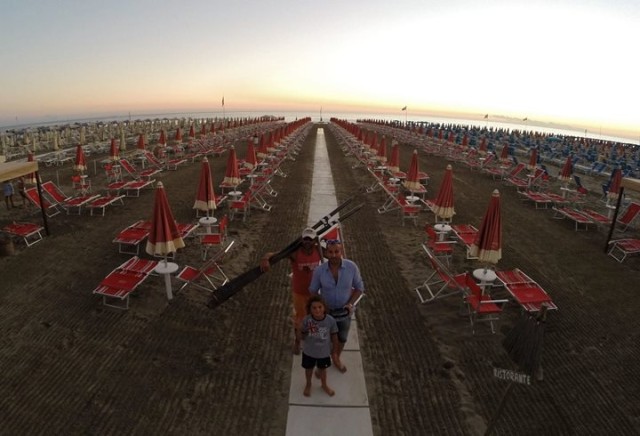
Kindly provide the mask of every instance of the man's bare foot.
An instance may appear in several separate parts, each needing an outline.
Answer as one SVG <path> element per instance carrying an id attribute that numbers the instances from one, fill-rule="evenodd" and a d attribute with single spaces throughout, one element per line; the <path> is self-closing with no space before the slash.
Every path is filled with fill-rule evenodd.
<path id="1" fill-rule="evenodd" d="M 311 393 L 311 387 L 310 385 L 306 385 L 303 394 L 305 397 L 310 397 Z"/>
<path id="2" fill-rule="evenodd" d="M 330 396 L 334 396 L 335 395 L 335 391 L 326 385 L 322 386 L 322 388 L 325 392 L 326 393 Z"/>

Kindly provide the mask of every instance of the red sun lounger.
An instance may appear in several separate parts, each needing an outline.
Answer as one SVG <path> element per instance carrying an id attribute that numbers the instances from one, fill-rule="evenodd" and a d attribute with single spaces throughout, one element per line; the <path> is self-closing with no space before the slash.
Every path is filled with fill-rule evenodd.
<path id="1" fill-rule="evenodd" d="M 15 222 L 12 224 L 6 225 L 2 230 L 10 235 L 22 238 L 26 245 L 28 247 L 42 240 L 43 238 L 41 232 L 44 228 L 41 226 L 31 223 L 19 222 Z"/>
<path id="2" fill-rule="evenodd" d="M 611 247 L 608 252 L 608 254 L 619 262 L 622 263 L 629 255 L 640 254 L 640 239 L 627 238 L 627 239 L 612 240 L 609 243 Z"/>
<path id="3" fill-rule="evenodd" d="M 92 217 L 94 210 L 101 210 L 101 216 L 105 215 L 106 208 L 117 203 L 123 206 L 124 202 L 123 201 L 124 195 L 107 195 L 109 196 L 100 197 L 87 204 L 86 207 L 90 209 Z"/>

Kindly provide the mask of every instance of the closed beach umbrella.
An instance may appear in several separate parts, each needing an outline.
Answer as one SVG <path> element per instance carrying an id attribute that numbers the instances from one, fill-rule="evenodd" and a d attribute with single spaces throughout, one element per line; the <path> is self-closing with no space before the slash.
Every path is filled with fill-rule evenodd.
<path id="1" fill-rule="evenodd" d="M 119 159 L 119 151 L 114 137 L 111 140 L 109 158 L 113 161 L 118 161 Z"/>
<path id="2" fill-rule="evenodd" d="M 381 164 L 385 164 L 387 160 L 386 153 L 387 153 L 386 138 L 382 137 L 377 153 L 376 158 L 380 163 Z"/>
<path id="3" fill-rule="evenodd" d="M 399 166 L 400 155 L 399 144 L 397 141 L 393 140 L 392 143 L 393 144 L 391 153 L 389 161 L 387 162 L 389 171 L 396 173 L 400 171 Z"/>
<path id="4" fill-rule="evenodd" d="M 161 129 L 160 136 L 158 142 L 161 146 L 166 146 L 166 138 L 164 129 Z"/>
<path id="5" fill-rule="evenodd" d="M 496 264 L 501 258 L 502 234 L 501 211 L 500 196 L 499 192 L 496 188 L 492 194 L 491 199 L 475 240 L 470 247 L 470 257 L 475 257 L 481 262 Z"/>
<path id="6" fill-rule="evenodd" d="M 166 193 L 162 182 L 158 182 L 155 195 L 153 212 L 149 234 L 146 246 L 146 252 L 153 256 L 164 256 L 166 261 L 167 256 L 172 253 L 185 246 L 184 242 L 178 229 L 167 199 Z"/>
<path id="7" fill-rule="evenodd" d="M 486 155 L 488 148 L 487 140 L 486 137 L 483 137 L 479 146 L 479 147 L 478 151 L 480 155 Z"/>
<path id="8" fill-rule="evenodd" d="M 257 152 L 257 156 L 262 159 L 266 158 L 269 154 L 268 150 L 267 149 L 267 144 L 264 138 L 264 134 L 260 134 L 259 142 L 259 146 Z"/>
<path id="9" fill-rule="evenodd" d="M 179 126 L 176 131 L 175 138 L 175 142 L 179 144 L 180 143 L 182 142 L 182 134 L 181 129 Z"/>
<path id="10" fill-rule="evenodd" d="M 455 215 L 452 179 L 452 166 L 448 164 L 444 176 L 434 203 L 435 206 L 433 211 L 436 216 L 445 220 L 450 220 Z"/>
<path id="11" fill-rule="evenodd" d="M 529 170 L 533 171 L 535 170 L 537 166 L 537 162 L 538 152 L 537 148 L 532 148 L 529 162 L 528 167 Z"/>
<path id="12" fill-rule="evenodd" d="M 239 170 L 235 148 L 231 146 L 229 151 L 229 155 L 227 161 L 225 176 L 223 182 L 223 183 L 234 186 L 241 183 L 241 179 L 239 174 Z"/>
<path id="13" fill-rule="evenodd" d="M 200 134 L 201 138 L 206 136 L 207 132 L 206 125 L 206 123 L 203 123 L 201 129 Z"/>
<path id="14" fill-rule="evenodd" d="M 217 206 L 215 201 L 215 197 L 211 172 L 208 160 L 205 156 L 202 162 L 202 164 L 196 198 L 193 208 L 205 212 L 207 217 L 209 217 L 209 211 L 215 210 Z"/>
<path id="15" fill-rule="evenodd" d="M 509 161 L 509 146 L 506 144 L 504 144 L 503 148 L 502 148 L 500 156 L 500 160 L 504 163 Z"/>
<path id="16" fill-rule="evenodd" d="M 36 178 L 36 174 L 34 173 L 29 173 L 25 178 L 25 184 L 31 184 L 35 185 L 37 183 Z M 34 156 L 32 152 L 28 153 L 27 161 L 29 162 L 33 162 L 34 160 Z"/>
<path id="17" fill-rule="evenodd" d="M 144 133 L 140 133 L 138 138 L 137 145 L 137 149 L 141 151 L 145 151 L 145 140 Z"/>
<path id="18" fill-rule="evenodd" d="M 620 168 L 615 168 L 612 174 L 607 193 L 608 202 L 615 200 L 618 198 L 621 181 L 622 177 Z"/>
<path id="19" fill-rule="evenodd" d="M 370 144 L 370 148 L 377 154 L 378 146 L 378 138 L 376 133 L 372 133 Z"/>
<path id="20" fill-rule="evenodd" d="M 191 123 L 188 135 L 189 139 L 189 141 L 193 141 L 195 138 L 195 126 L 192 124 Z"/>
<path id="21" fill-rule="evenodd" d="M 267 151 L 270 153 L 272 153 L 276 151 L 275 144 L 275 137 L 276 133 L 277 132 L 274 131 L 270 132 L 269 137 L 267 144 Z"/>
<path id="22" fill-rule="evenodd" d="M 452 130 L 450 133 L 449 131 L 448 138 L 448 142 L 453 143 L 455 142 L 455 136 Z"/>
<path id="23" fill-rule="evenodd" d="M 57 130 L 54 132 L 53 139 L 53 144 L 52 146 L 53 150 L 59 150 L 59 133 Z"/>
<path id="24" fill-rule="evenodd" d="M 519 370 L 531 376 L 533 380 L 542 381 L 541 361 L 543 349 L 545 326 L 547 310 L 547 306 L 543 304 L 540 311 L 536 314 L 523 311 L 512 330 L 507 333 L 502 343 L 513 362 L 517 364 Z M 516 381 L 511 381 L 507 386 L 505 390 L 494 414 L 488 423 L 485 433 L 487 435 L 492 433 L 516 384 Z"/>
<path id="25" fill-rule="evenodd" d="M 87 169 L 86 160 L 84 152 L 82 145 L 79 144 L 77 145 L 75 161 L 73 168 L 76 171 L 82 173 Z"/>
<path id="26" fill-rule="evenodd" d="M 508 332 L 502 342 L 503 347 L 508 353 L 513 362 L 517 364 L 520 370 L 523 371 L 535 379 L 538 375 L 542 355 L 544 330 L 545 326 L 547 308 L 544 304 L 539 313 L 535 314 L 523 311 L 519 319 L 514 326 L 512 330 Z"/>
<path id="27" fill-rule="evenodd" d="M 421 185 L 419 182 L 419 173 L 418 154 L 417 150 L 414 150 L 407 175 L 404 185 L 407 190 L 416 192 L 421 189 Z"/>
<path id="28" fill-rule="evenodd" d="M 371 138 L 371 133 L 370 131 L 367 131 L 363 132 L 363 145 L 365 149 L 369 149 L 371 144 L 372 139 Z"/>
<path id="29" fill-rule="evenodd" d="M 564 182 L 568 182 L 572 177 L 573 168 L 571 155 L 569 155 L 566 160 L 564 165 L 561 171 L 558 179 Z"/>
<path id="30" fill-rule="evenodd" d="M 244 166 L 252 171 L 256 167 L 257 163 L 256 150 L 255 152 L 254 139 L 258 140 L 256 136 L 248 140 L 247 144 L 247 148 Z"/>

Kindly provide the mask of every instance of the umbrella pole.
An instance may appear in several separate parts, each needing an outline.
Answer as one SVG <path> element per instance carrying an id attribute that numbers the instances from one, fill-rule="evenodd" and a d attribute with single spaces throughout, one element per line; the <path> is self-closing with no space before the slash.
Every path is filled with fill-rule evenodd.
<path id="1" fill-rule="evenodd" d="M 164 277 L 166 292 L 168 300 L 172 300 L 173 299 L 172 290 L 171 278 L 171 274 L 167 272 L 164 272 Z M 165 271 L 169 271 L 168 270 L 168 264 L 167 257 L 166 253 L 164 259 L 164 263 Z"/>

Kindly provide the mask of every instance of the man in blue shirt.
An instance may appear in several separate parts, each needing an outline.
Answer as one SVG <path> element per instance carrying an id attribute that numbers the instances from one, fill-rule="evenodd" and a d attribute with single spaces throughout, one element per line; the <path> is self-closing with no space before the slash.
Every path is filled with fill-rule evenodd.
<path id="1" fill-rule="evenodd" d="M 313 294 L 321 294 L 327 305 L 328 313 L 335 318 L 338 326 L 338 348 L 332 355 L 334 365 L 342 372 L 346 372 L 346 367 L 340 362 L 340 357 L 347 339 L 351 318 L 354 308 L 354 304 L 364 291 L 364 286 L 358 266 L 354 262 L 342 258 L 342 243 L 338 240 L 328 240 L 324 256 L 329 260 L 314 270 L 309 290 Z"/>

